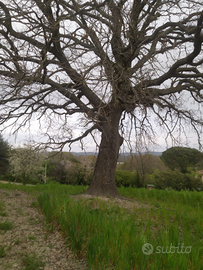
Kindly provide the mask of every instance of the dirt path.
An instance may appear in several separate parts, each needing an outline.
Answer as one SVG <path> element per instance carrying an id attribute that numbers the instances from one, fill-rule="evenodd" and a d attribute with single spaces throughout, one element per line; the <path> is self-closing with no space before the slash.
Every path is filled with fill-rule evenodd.
<path id="1" fill-rule="evenodd" d="M 0 226 L 3 222 L 8 227 L 10 223 L 13 227 L 6 231 L 0 229 L 0 270 L 21 270 L 26 269 L 26 262 L 30 262 L 33 267 L 28 269 L 61 270 L 77 269 L 84 270 L 88 269 L 86 262 L 75 259 L 73 253 L 64 245 L 64 239 L 59 231 L 56 230 L 52 233 L 47 230 L 45 224 L 45 218 L 37 209 L 33 207 L 33 202 L 37 200 L 33 198 L 25 192 L 17 191 L 13 191 L 0 189 Z M 38 268 L 38 262 L 39 266 L 45 264 L 45 266 Z"/>

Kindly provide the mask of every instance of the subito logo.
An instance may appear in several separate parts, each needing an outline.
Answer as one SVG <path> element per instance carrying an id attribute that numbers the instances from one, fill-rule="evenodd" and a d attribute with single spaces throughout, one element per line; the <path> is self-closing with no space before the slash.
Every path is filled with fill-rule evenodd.
<path id="1" fill-rule="evenodd" d="M 147 243 L 143 245 L 142 248 L 142 252 L 146 255 L 151 255 L 153 252 L 153 246 L 151 244 Z"/>

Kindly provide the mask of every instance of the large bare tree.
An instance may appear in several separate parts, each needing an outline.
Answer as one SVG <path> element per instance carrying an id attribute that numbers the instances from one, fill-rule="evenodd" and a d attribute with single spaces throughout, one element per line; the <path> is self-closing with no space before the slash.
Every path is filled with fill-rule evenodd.
<path id="1" fill-rule="evenodd" d="M 90 135 L 94 136 L 96 129 L 101 133 L 101 143 L 92 181 L 87 193 L 96 195 L 119 196 L 114 179 L 117 160 L 119 149 L 123 142 L 124 131 L 128 130 L 129 134 L 149 136 L 152 128 L 151 115 L 156 115 L 158 122 L 166 127 L 168 134 L 172 136 L 175 127 L 182 129 L 188 122 L 197 132 L 197 138 L 201 144 L 200 127 L 203 123 L 201 113 L 194 112 L 195 104 L 200 106 L 203 99 L 203 72 L 201 68 L 203 61 L 203 54 L 201 50 L 203 39 L 203 6 L 202 1 L 196 0 L 96 0 L 89 1 L 77 0 L 1 0 L 0 5 L 0 67 L 1 85 L 0 92 L 1 124 L 15 125 L 16 129 L 22 127 L 36 115 L 39 121 L 46 117 L 46 130 L 49 137 L 48 145 L 62 146 L 73 143 Z M 73 115 L 80 116 L 83 133 L 77 137 L 73 137 L 74 133 L 68 126 L 69 120 Z M 190 99 L 194 101 L 192 107 L 184 103 Z M 126 122 L 129 117 L 131 128 L 126 128 Z M 49 132 L 49 128 L 55 128 L 55 134 Z M 135 133 L 130 129 L 135 127 Z M 56 129 L 58 123 L 60 127 Z"/>

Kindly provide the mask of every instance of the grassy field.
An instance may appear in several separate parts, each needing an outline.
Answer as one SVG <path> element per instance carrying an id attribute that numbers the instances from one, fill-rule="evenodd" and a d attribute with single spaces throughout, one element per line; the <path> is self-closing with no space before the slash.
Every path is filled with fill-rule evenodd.
<path id="1" fill-rule="evenodd" d="M 23 190 L 30 193 L 38 197 L 39 207 L 46 217 L 47 224 L 50 229 L 54 229 L 55 225 L 59 223 L 67 244 L 74 252 L 78 257 L 87 259 L 91 269 L 103 269 L 128 270 L 132 269 L 141 270 L 177 269 L 178 270 L 192 269 L 197 270 L 203 269 L 203 192 L 192 192 L 184 191 L 178 192 L 171 190 L 152 190 L 128 188 L 120 188 L 119 191 L 123 196 L 137 200 L 144 205 L 140 208 L 134 208 L 124 209 L 120 207 L 112 201 L 108 202 L 95 198 L 90 198 L 75 200 L 69 195 L 81 193 L 85 191 L 87 187 L 77 186 L 79 187 L 61 185 L 54 183 L 44 185 L 39 185 L 32 187 L 0 184 L 0 188 L 5 188 Z M 151 207 L 145 207 L 146 204 Z"/>

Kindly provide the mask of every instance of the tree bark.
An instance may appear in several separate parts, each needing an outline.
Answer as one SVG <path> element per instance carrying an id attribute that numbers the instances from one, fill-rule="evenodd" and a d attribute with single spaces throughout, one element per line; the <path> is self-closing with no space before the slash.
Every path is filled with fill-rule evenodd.
<path id="1" fill-rule="evenodd" d="M 98 157 L 96 162 L 92 181 L 89 187 L 85 193 L 86 194 L 98 196 L 121 197 L 116 187 L 115 178 L 115 173 L 120 146 L 122 145 L 123 139 L 120 135 L 118 130 L 120 118 L 122 113 L 123 112 L 118 110 L 111 113 L 110 119 L 102 126 L 102 134 Z"/>

